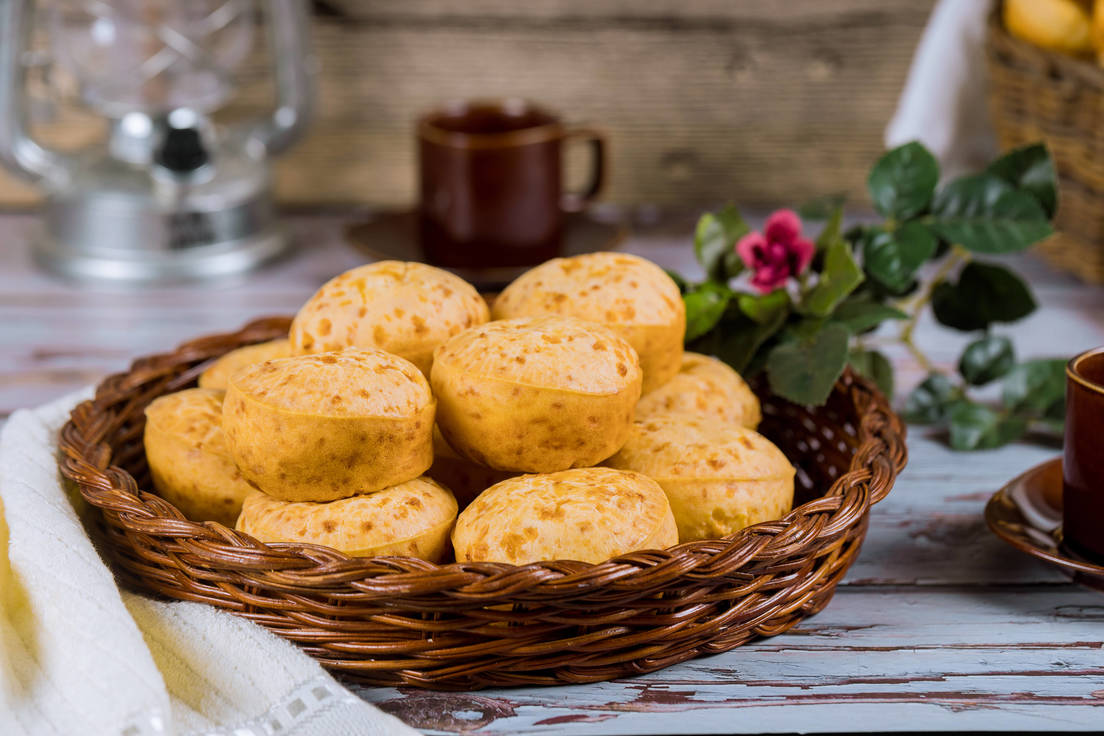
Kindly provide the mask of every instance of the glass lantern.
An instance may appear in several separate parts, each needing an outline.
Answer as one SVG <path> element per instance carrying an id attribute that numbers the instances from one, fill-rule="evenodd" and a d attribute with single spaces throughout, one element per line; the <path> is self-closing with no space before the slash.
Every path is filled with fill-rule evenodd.
<path id="1" fill-rule="evenodd" d="M 271 199 L 269 159 L 289 147 L 301 134 L 311 111 L 312 83 L 308 37 L 309 17 L 305 0 L 275 0 L 265 3 L 269 66 L 276 91 L 276 106 L 268 116 L 229 126 L 217 126 L 210 116 L 236 95 L 236 76 L 253 49 L 258 9 L 251 0 L 56 0 L 38 9 L 34 0 L 4 0 L 0 5 L 0 158 L 13 170 L 39 184 L 46 196 L 43 231 L 35 251 L 44 264 L 69 275 L 132 280 L 169 280 L 241 271 L 273 257 L 288 245 L 276 222 Z M 77 152 L 54 151 L 38 143 L 28 132 L 27 55 L 37 18 L 44 19 L 50 62 L 71 75 L 79 103 L 108 121 L 107 139 Z"/>

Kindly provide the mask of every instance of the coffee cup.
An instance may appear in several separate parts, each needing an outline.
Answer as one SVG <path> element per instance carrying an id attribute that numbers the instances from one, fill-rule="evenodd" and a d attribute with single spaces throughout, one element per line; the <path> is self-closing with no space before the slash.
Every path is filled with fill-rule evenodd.
<path id="1" fill-rule="evenodd" d="M 1104 346 L 1083 353 L 1073 358 L 1067 365 L 1066 413 L 1063 462 L 1063 543 L 1069 551 L 1094 563 L 1104 564 L 1104 443 Z"/>
<path id="2" fill-rule="evenodd" d="M 605 176 L 605 139 L 596 129 L 566 126 L 556 114 L 524 100 L 510 99 L 499 101 L 457 102 L 423 116 L 417 126 L 420 183 L 419 236 L 424 255 L 429 263 L 449 267 L 527 266 L 539 263 L 560 254 L 564 228 L 564 214 L 584 209 L 599 195 Z M 587 185 L 579 192 L 563 191 L 563 151 L 567 141 L 583 140 L 591 150 L 591 169 Z"/>

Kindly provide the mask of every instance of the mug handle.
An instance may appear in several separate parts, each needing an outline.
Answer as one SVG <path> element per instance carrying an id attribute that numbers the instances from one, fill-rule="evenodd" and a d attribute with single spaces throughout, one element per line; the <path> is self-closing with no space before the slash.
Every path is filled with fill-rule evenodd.
<path id="1" fill-rule="evenodd" d="M 606 141 L 605 134 L 597 129 L 581 127 L 567 130 L 564 135 L 564 142 L 574 139 L 582 139 L 588 143 L 591 153 L 592 168 L 589 182 L 585 188 L 578 192 L 564 192 L 561 198 L 561 208 L 567 212 L 579 212 L 585 210 L 597 197 L 605 184 L 606 154 Z"/>

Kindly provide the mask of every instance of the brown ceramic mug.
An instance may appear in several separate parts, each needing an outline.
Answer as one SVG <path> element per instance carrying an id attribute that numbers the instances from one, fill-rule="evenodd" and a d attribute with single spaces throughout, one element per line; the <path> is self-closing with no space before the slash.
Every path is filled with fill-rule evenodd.
<path id="1" fill-rule="evenodd" d="M 425 258 L 433 264 L 456 267 L 519 266 L 536 264 L 559 255 L 563 231 L 564 213 L 582 210 L 597 196 L 603 184 L 605 142 L 599 131 L 566 127 L 556 115 L 522 100 L 457 102 L 423 117 L 418 124 L 420 186 L 419 235 Z M 563 192 L 562 160 L 563 146 L 570 139 L 584 139 L 592 151 L 592 169 L 588 185 L 579 193 Z"/>
<path id="2" fill-rule="evenodd" d="M 1104 563 L 1104 346 L 1083 353 L 1071 359 L 1066 368 L 1067 383 L 1063 471 L 1063 542 L 1072 552 L 1093 562 Z"/>

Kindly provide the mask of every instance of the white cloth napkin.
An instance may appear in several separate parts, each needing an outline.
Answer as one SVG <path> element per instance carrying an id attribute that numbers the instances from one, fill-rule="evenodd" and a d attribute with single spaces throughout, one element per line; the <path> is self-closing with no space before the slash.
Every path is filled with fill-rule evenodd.
<path id="1" fill-rule="evenodd" d="M 0 612 L 0 735 L 133 736 L 204 734 L 219 736 L 376 736 L 418 733 L 350 693 L 301 651 L 255 624 L 203 604 L 157 601 L 120 590 L 83 529 L 75 508 L 80 497 L 67 496 L 56 465 L 57 434 L 73 405 L 88 395 L 85 391 L 37 409 L 15 412 L 0 434 Z"/>
<path id="2" fill-rule="evenodd" d="M 991 0 L 940 0 L 934 8 L 915 54 L 895 115 L 886 130 L 886 145 L 892 147 L 913 141 L 921 141 L 939 159 L 945 178 L 981 169 L 998 151 L 988 111 L 986 96 L 987 74 L 984 51 L 987 17 L 992 6 Z"/>

